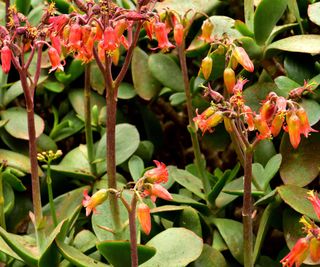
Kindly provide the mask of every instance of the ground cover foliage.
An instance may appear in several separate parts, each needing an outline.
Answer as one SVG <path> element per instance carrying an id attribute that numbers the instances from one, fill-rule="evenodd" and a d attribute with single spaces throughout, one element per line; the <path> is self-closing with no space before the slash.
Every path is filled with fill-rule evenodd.
<path id="1" fill-rule="evenodd" d="M 320 219 L 319 172 L 320 68 L 320 2 L 309 0 L 209 0 L 118 0 L 114 1 L 72 0 L 13 0 L 0 2 L 0 52 L 1 56 L 0 87 L 0 266 L 152 266 L 168 267 L 195 266 L 316 266 L 320 265 L 320 233 L 317 225 Z"/>

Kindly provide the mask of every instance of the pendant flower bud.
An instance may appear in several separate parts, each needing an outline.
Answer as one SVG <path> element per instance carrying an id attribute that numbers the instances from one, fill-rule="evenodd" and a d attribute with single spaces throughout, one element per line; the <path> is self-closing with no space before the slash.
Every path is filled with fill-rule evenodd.
<path id="1" fill-rule="evenodd" d="M 233 55 L 240 65 L 246 70 L 250 72 L 253 72 L 254 70 L 254 66 L 247 53 L 242 47 L 236 47 L 234 50 L 232 55 Z"/>
<path id="2" fill-rule="evenodd" d="M 175 23 L 174 30 L 174 39 L 176 43 L 177 46 L 180 46 L 183 42 L 184 32 L 184 28 L 182 24 L 178 23 L 176 25 Z"/>
<path id="3" fill-rule="evenodd" d="M 236 94 L 243 91 L 243 87 L 248 81 L 248 80 L 241 77 L 239 78 L 238 78 L 237 82 L 233 88 L 233 93 Z"/>
<path id="4" fill-rule="evenodd" d="M 213 60 L 212 59 L 210 56 L 206 56 L 202 61 L 200 69 L 205 79 L 208 80 L 212 71 Z"/>
<path id="5" fill-rule="evenodd" d="M 267 139 L 271 137 L 271 131 L 266 121 L 262 119 L 261 115 L 256 115 L 254 119 L 254 123 L 256 128 L 259 132 L 260 133 L 258 137 L 258 138 L 262 140 L 263 139 Z"/>
<path id="6" fill-rule="evenodd" d="M 199 38 L 200 39 L 208 43 L 212 42 L 213 40 L 213 38 L 211 38 L 212 33 L 214 29 L 214 25 L 211 21 L 210 19 L 206 19 L 203 23 L 201 27 L 202 32 Z"/>
<path id="7" fill-rule="evenodd" d="M 269 100 L 268 100 L 264 102 L 260 109 L 260 114 L 262 119 L 269 123 L 272 119 L 274 114 L 276 110 L 276 107 L 274 103 L 273 103 Z"/>
<path id="8" fill-rule="evenodd" d="M 50 36 L 51 44 L 57 51 L 60 56 L 61 54 L 61 42 L 59 36 L 55 35 L 54 33 L 50 33 Z"/>
<path id="9" fill-rule="evenodd" d="M 284 122 L 285 114 L 284 112 L 278 112 L 274 117 L 271 124 L 271 132 L 273 136 L 274 137 L 278 136 L 282 128 Z"/>
<path id="10" fill-rule="evenodd" d="M 320 240 L 319 240 L 316 238 L 312 238 L 310 241 L 310 246 L 309 250 L 311 258 L 313 262 L 318 262 L 320 259 Z"/>
<path id="11" fill-rule="evenodd" d="M 309 191 L 308 194 L 308 199 L 311 203 L 316 214 L 319 219 L 320 219 L 320 200 L 317 194 L 314 193 L 314 191 Z"/>
<path id="12" fill-rule="evenodd" d="M 9 73 L 11 67 L 12 53 L 10 49 L 7 45 L 4 45 L 1 50 L 1 58 L 2 70 L 5 74 Z"/>
<path id="13" fill-rule="evenodd" d="M 224 83 L 226 87 L 229 94 L 231 94 L 233 93 L 233 89 L 236 83 L 236 80 L 235 73 L 232 68 L 226 68 L 224 71 L 223 77 L 224 79 Z"/>
<path id="14" fill-rule="evenodd" d="M 152 40 L 152 38 L 154 30 L 154 21 L 152 20 L 150 21 L 145 21 L 143 25 L 144 28 L 149 39 L 150 40 Z"/>
<path id="15" fill-rule="evenodd" d="M 144 203 L 140 203 L 137 208 L 137 214 L 138 220 L 144 233 L 148 235 L 150 235 L 149 234 L 151 230 L 151 223 L 150 208 Z"/>
<path id="16" fill-rule="evenodd" d="M 158 48 L 162 49 L 165 51 L 169 50 L 169 49 L 174 47 L 174 45 L 168 41 L 167 30 L 165 23 L 159 22 L 154 25 L 154 29 L 157 41 L 158 41 Z"/>
<path id="17" fill-rule="evenodd" d="M 287 127 L 291 144 L 295 150 L 297 148 L 301 140 L 300 134 L 301 124 L 299 117 L 297 116 L 295 112 L 291 111 L 290 113 L 289 111 L 286 117 L 286 120 L 288 127 Z"/>
<path id="18" fill-rule="evenodd" d="M 156 163 L 156 168 L 151 169 L 145 172 L 144 176 L 146 177 L 148 182 L 153 183 L 166 183 L 168 180 L 168 172 L 165 164 L 156 160 L 154 160 L 155 165 Z"/>
<path id="19" fill-rule="evenodd" d="M 96 207 L 101 204 L 107 199 L 108 195 L 108 193 L 106 189 L 101 189 L 92 195 L 92 197 L 91 198 L 88 194 L 88 190 L 86 188 L 83 193 L 84 198 L 82 202 L 82 204 L 86 209 L 86 216 L 89 216 L 91 212 L 96 213 Z"/>
<path id="20" fill-rule="evenodd" d="M 50 47 L 48 50 L 48 53 L 49 57 L 52 67 L 49 71 L 49 73 L 58 69 L 62 71 L 64 71 L 64 68 L 62 64 L 61 63 L 60 57 L 58 52 L 54 47 Z"/>
<path id="21" fill-rule="evenodd" d="M 306 238 L 300 238 L 296 243 L 288 255 L 283 258 L 280 262 L 282 263 L 283 267 L 292 267 L 294 263 L 296 267 L 299 267 L 306 258 L 308 254 L 309 242 L 310 241 Z"/>
<path id="22" fill-rule="evenodd" d="M 223 121 L 223 113 L 220 111 L 214 111 L 216 112 L 206 119 L 203 116 L 201 119 L 201 115 L 197 114 L 197 116 L 193 119 L 197 126 L 201 131 L 203 135 L 204 135 L 206 131 L 212 132 L 212 128 L 213 128 Z"/>

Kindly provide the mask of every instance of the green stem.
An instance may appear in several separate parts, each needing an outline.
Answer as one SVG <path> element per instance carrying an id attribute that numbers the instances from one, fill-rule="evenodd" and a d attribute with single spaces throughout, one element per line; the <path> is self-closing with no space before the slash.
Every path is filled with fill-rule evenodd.
<path id="1" fill-rule="evenodd" d="M 0 226 L 4 229 L 6 229 L 5 215 L 4 210 L 4 196 L 3 185 L 3 181 L 2 168 L 0 171 Z"/>
<path id="2" fill-rule="evenodd" d="M 249 29 L 252 31 L 254 30 L 254 0 L 244 0 L 244 8 L 245 22 Z"/>
<path id="3" fill-rule="evenodd" d="M 47 172 L 46 180 L 48 192 L 49 203 L 50 207 L 51 214 L 53 221 L 54 225 L 56 226 L 58 225 L 58 221 L 57 219 L 55 207 L 53 197 L 52 185 L 51 172 L 51 166 L 50 168 L 51 163 L 52 162 L 48 161 L 48 165 Z"/>
<path id="4" fill-rule="evenodd" d="M 298 5 L 296 0 L 290 0 L 288 4 L 289 10 L 293 13 L 296 18 L 299 25 L 299 27 L 302 35 L 303 33 L 304 35 L 304 31 L 301 18 Z"/>
<path id="5" fill-rule="evenodd" d="M 90 80 L 90 71 L 91 67 L 90 63 L 89 63 L 85 65 L 85 76 L 84 95 L 84 99 L 85 121 L 85 132 L 87 148 L 87 154 L 91 172 L 95 177 L 97 174 L 97 168 L 95 163 L 93 163 L 94 161 L 94 148 L 92 131 L 91 122 L 91 103 L 90 99 L 91 95 Z"/>
<path id="6" fill-rule="evenodd" d="M 178 47 L 179 58 L 183 77 L 186 96 L 187 108 L 189 124 L 188 127 L 191 137 L 195 160 L 195 164 L 196 166 L 204 188 L 205 195 L 207 196 L 210 191 L 211 187 L 209 181 L 206 176 L 205 172 L 205 168 L 203 165 L 203 161 L 202 157 L 199 143 L 195 125 L 193 119 L 194 116 L 192 104 L 192 100 L 188 75 L 188 71 L 187 67 L 185 51 L 185 43 Z"/>
<path id="7" fill-rule="evenodd" d="M 244 248 L 244 267 L 253 267 L 253 247 L 252 212 L 252 195 L 251 197 L 252 190 L 251 186 L 252 180 L 252 165 L 253 151 L 251 146 L 248 146 L 245 151 L 244 182 L 243 210 L 242 214 L 243 218 L 243 226 Z"/>

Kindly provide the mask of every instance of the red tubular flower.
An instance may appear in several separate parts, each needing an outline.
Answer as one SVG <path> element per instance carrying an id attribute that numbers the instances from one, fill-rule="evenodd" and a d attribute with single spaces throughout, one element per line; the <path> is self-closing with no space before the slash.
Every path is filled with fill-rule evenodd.
<path id="1" fill-rule="evenodd" d="M 309 249 L 311 258 L 313 262 L 318 262 L 320 259 L 320 240 L 319 240 L 316 238 L 312 238 L 310 241 L 310 247 Z"/>
<path id="2" fill-rule="evenodd" d="M 54 30 L 55 32 L 59 33 L 66 24 L 68 23 L 69 19 L 67 15 L 63 14 L 63 15 L 56 16 L 54 17 L 50 17 L 49 20 L 50 25 Z"/>
<path id="3" fill-rule="evenodd" d="M 204 21 L 201 28 L 202 32 L 198 39 L 200 39 L 208 43 L 212 42 L 213 40 L 213 38 L 211 36 L 214 29 L 214 24 L 209 20 L 211 19 L 208 19 Z"/>
<path id="4" fill-rule="evenodd" d="M 296 113 L 300 120 L 300 130 L 303 135 L 307 138 L 310 132 L 317 132 L 317 130 L 312 129 L 310 126 L 308 118 L 306 111 L 302 108 L 301 108 L 297 110 Z"/>
<path id="5" fill-rule="evenodd" d="M 260 133 L 258 137 L 258 138 L 262 140 L 263 139 L 267 139 L 271 137 L 271 131 L 266 121 L 262 119 L 261 115 L 256 115 L 254 119 L 254 123 L 256 128 L 259 132 Z"/>
<path id="6" fill-rule="evenodd" d="M 154 184 L 150 190 L 145 190 L 145 195 L 150 195 L 150 199 L 154 202 L 156 201 L 157 197 L 164 199 L 169 201 L 173 199 L 170 193 L 162 186 L 158 184 Z"/>
<path id="7" fill-rule="evenodd" d="M 145 234 L 149 235 L 149 234 L 151 230 L 151 223 L 150 208 L 144 203 L 140 203 L 137 208 L 137 216 L 142 229 Z"/>
<path id="8" fill-rule="evenodd" d="M 51 44 L 57 51 L 60 56 L 61 54 L 61 42 L 60 37 L 54 34 L 55 33 L 50 33 L 50 36 Z"/>
<path id="9" fill-rule="evenodd" d="M 183 42 L 184 32 L 184 28 L 182 24 L 181 23 L 177 23 L 176 25 L 175 23 L 174 30 L 174 39 L 176 43 L 177 46 L 180 46 Z"/>
<path id="10" fill-rule="evenodd" d="M 96 207 L 101 204 L 107 199 L 108 195 L 107 190 L 105 189 L 101 189 L 92 195 L 92 197 L 91 198 L 88 194 L 88 190 L 86 188 L 83 193 L 84 198 L 82 202 L 82 204 L 86 209 L 86 216 L 89 216 L 91 212 L 96 213 Z"/>
<path id="11" fill-rule="evenodd" d="M 314 191 L 309 191 L 308 194 L 308 199 L 311 203 L 313 207 L 315 212 L 319 219 L 320 219 L 320 200 L 318 196 L 318 195 L 315 194 Z"/>
<path id="12" fill-rule="evenodd" d="M 168 51 L 167 50 L 174 47 L 174 45 L 168 41 L 167 31 L 165 23 L 159 22 L 154 25 L 154 29 L 157 41 L 158 41 L 158 48 L 163 49 L 164 51 Z"/>
<path id="13" fill-rule="evenodd" d="M 285 114 L 284 112 L 278 112 L 273 119 L 271 125 L 271 132 L 274 137 L 278 136 L 280 132 L 284 122 Z"/>
<path id="14" fill-rule="evenodd" d="M 241 77 L 237 80 L 237 82 L 233 88 L 233 93 L 236 94 L 243 91 L 243 87 L 248 81 L 248 80 Z"/>
<path id="15" fill-rule="evenodd" d="M 233 89 L 236 83 L 236 80 L 235 73 L 232 68 L 226 68 L 224 71 L 223 77 L 224 79 L 224 83 L 226 87 L 229 94 L 231 94 L 233 93 Z"/>
<path id="16" fill-rule="evenodd" d="M 232 55 L 235 57 L 239 64 L 243 66 L 244 69 L 250 72 L 253 72 L 254 70 L 254 66 L 248 55 L 245 50 L 241 47 L 236 47 L 234 50 Z"/>
<path id="17" fill-rule="evenodd" d="M 299 117 L 297 116 L 295 112 L 291 111 L 290 113 L 289 111 L 286 117 L 286 121 L 288 126 L 288 131 L 291 144 L 295 150 L 297 148 L 301 140 L 300 134 L 301 124 Z"/>
<path id="18" fill-rule="evenodd" d="M 49 73 L 58 69 L 62 71 L 64 71 L 64 68 L 62 64 L 61 63 L 60 57 L 58 52 L 54 47 L 50 47 L 48 50 L 48 53 L 49 57 L 52 67 L 49 71 Z"/>
<path id="19" fill-rule="evenodd" d="M 154 21 L 152 20 L 150 21 L 145 21 L 143 25 L 144 28 L 149 39 L 149 40 L 153 40 L 152 39 L 154 28 Z"/>
<path id="20" fill-rule="evenodd" d="M 282 263 L 283 267 L 292 267 L 294 263 L 296 267 L 299 267 L 306 258 L 308 254 L 309 242 L 310 241 L 306 238 L 300 238 L 296 243 L 288 255 L 283 258 L 280 262 Z"/>
<path id="21" fill-rule="evenodd" d="M 1 50 L 1 56 L 2 70 L 5 74 L 9 73 L 11 67 L 12 53 L 10 49 L 7 45 L 4 45 Z"/>
<path id="22" fill-rule="evenodd" d="M 104 41 L 103 46 L 106 52 L 112 54 L 119 46 L 119 39 L 115 30 L 115 29 L 110 26 L 109 26 L 105 29 L 104 34 Z"/>
<path id="23" fill-rule="evenodd" d="M 214 114 L 213 114 L 206 119 L 203 117 L 201 117 L 202 113 L 201 115 L 197 114 L 197 116 L 193 119 L 197 126 L 202 132 L 204 135 L 206 131 L 212 132 L 212 128 L 213 128 L 223 121 L 223 115 L 221 111 L 215 111 Z"/>
<path id="24" fill-rule="evenodd" d="M 68 48 L 69 46 L 71 50 L 76 50 L 81 49 L 82 45 L 82 29 L 80 25 L 76 23 L 74 23 L 70 28 L 69 36 L 68 41 Z"/>
<path id="25" fill-rule="evenodd" d="M 245 118 L 248 125 L 248 129 L 249 131 L 253 131 L 255 128 L 254 122 L 253 113 L 250 107 L 245 105 L 244 104 L 243 111 L 245 114 Z"/>
<path id="26" fill-rule="evenodd" d="M 166 183 L 168 180 L 168 172 L 165 164 L 156 160 L 154 160 L 155 165 L 156 163 L 156 168 L 151 169 L 145 172 L 144 176 L 147 177 L 147 181 L 153 183 Z"/>

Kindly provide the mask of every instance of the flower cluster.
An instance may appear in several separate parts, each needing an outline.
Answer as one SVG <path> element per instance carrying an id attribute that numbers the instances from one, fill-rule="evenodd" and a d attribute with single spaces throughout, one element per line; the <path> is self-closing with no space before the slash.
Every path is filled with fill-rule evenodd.
<path id="1" fill-rule="evenodd" d="M 153 168 L 145 172 L 142 178 L 139 179 L 135 187 L 140 197 L 141 202 L 137 208 L 137 214 L 142 230 L 147 234 L 149 234 L 151 230 L 151 223 L 150 208 L 141 200 L 149 196 L 154 203 L 158 197 L 168 201 L 172 200 L 172 195 L 160 184 L 168 182 L 168 172 L 165 164 L 155 160 L 156 168 Z"/>
<path id="2" fill-rule="evenodd" d="M 232 93 L 229 101 L 225 101 L 223 96 L 209 88 L 207 88 L 208 93 L 212 98 L 215 103 L 201 114 L 197 114 L 194 121 L 200 130 L 204 133 L 207 131 L 211 132 L 213 127 L 223 121 L 223 116 L 233 119 L 239 118 L 244 124 L 242 129 L 248 131 L 246 132 L 257 131 L 258 140 L 267 139 L 278 136 L 281 130 L 288 132 L 291 144 L 296 150 L 301 140 L 301 135 L 303 135 L 307 138 L 311 132 L 317 132 L 310 125 L 306 111 L 296 102 L 294 100 L 280 96 L 273 92 L 269 93 L 261 106 L 258 113 L 252 111 L 250 107 L 245 104 L 245 100 L 243 94 L 243 86 L 247 83 L 246 79 L 239 78 L 237 82 L 232 87 Z"/>
<path id="3" fill-rule="evenodd" d="M 148 205 L 143 202 L 143 199 L 149 197 L 154 203 L 158 197 L 168 201 L 172 200 L 172 195 L 160 184 L 168 182 L 168 172 L 165 164 L 158 161 L 154 160 L 156 167 L 148 170 L 144 173 L 143 177 L 140 178 L 133 189 L 134 193 L 138 196 L 140 202 L 137 207 L 137 216 L 141 226 L 142 230 L 147 234 L 149 234 L 151 230 L 151 220 L 150 209 Z M 83 193 L 84 197 L 82 204 L 86 211 L 86 216 L 90 216 L 91 212 L 96 213 L 96 207 L 102 204 L 108 197 L 109 192 L 114 192 L 117 190 L 107 189 L 101 189 L 96 192 L 90 197 L 88 194 L 87 188 Z"/>
<path id="4" fill-rule="evenodd" d="M 316 264 L 320 259 L 320 229 L 315 223 L 303 216 L 300 221 L 304 226 L 303 228 L 307 235 L 303 238 L 299 238 L 294 246 L 288 254 L 280 261 L 284 267 L 291 267 L 295 264 L 296 267 L 299 267 L 308 256 L 309 254 L 312 261 Z M 320 219 L 320 200 L 318 196 L 312 191 L 308 191 L 308 198 L 312 204 L 315 212 L 318 218 Z"/>

